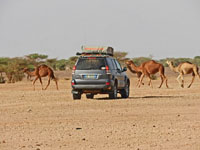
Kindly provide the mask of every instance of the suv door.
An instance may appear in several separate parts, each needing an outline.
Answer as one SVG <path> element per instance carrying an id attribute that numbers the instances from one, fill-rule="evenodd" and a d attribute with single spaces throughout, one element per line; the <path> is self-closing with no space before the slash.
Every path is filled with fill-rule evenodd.
<path id="1" fill-rule="evenodd" d="M 122 74 L 122 69 L 120 64 L 119 63 L 116 59 L 113 59 L 113 63 L 114 63 L 116 67 L 116 71 L 114 72 L 116 72 L 116 76 L 118 81 L 118 86 L 119 88 L 123 88 L 125 86 L 125 82 L 123 81 L 125 81 L 125 77 L 123 73 Z"/>

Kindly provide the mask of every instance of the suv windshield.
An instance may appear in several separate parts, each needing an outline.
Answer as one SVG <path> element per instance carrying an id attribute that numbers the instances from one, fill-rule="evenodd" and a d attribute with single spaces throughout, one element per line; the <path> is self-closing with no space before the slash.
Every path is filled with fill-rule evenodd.
<path id="1" fill-rule="evenodd" d="M 77 61 L 76 69 L 79 70 L 98 70 L 102 68 L 103 67 L 105 67 L 105 62 L 104 58 L 90 57 L 86 57 L 88 58 L 79 58 L 78 63 Z"/>

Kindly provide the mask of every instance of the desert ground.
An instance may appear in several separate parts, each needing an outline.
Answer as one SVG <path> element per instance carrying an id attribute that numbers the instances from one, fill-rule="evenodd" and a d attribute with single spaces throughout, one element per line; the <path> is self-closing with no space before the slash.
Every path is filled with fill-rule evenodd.
<path id="1" fill-rule="evenodd" d="M 177 74 L 173 73 L 169 70 L 166 73 L 168 78 L 169 90 L 164 84 L 161 89 L 156 88 L 160 85 L 160 78 L 152 81 L 154 88 L 150 88 L 147 84 L 147 79 L 144 80 L 145 85 L 138 88 L 136 87 L 137 79 L 135 75 L 128 73 L 131 79 L 130 97 L 126 99 L 109 100 L 107 95 L 96 95 L 93 100 L 87 99 L 84 94 L 81 100 L 73 101 L 71 93 L 70 77 L 70 72 L 57 72 L 56 75 L 59 79 L 59 90 L 57 91 L 53 80 L 46 91 L 42 91 L 38 80 L 36 83 L 36 90 L 33 92 L 33 87 L 31 82 L 26 80 L 12 84 L 0 84 L 0 150 L 91 150 L 169 150 L 200 150 L 200 79 L 196 78 L 190 89 L 186 88 L 181 88 L 176 81 Z M 191 74 L 185 77 L 185 85 L 189 84 L 191 80 Z M 48 81 L 44 79 L 44 84 Z"/>

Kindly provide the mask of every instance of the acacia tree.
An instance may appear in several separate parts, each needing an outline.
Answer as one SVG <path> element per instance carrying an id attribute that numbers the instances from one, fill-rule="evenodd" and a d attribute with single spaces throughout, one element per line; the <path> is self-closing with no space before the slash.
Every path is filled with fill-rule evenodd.
<path id="1" fill-rule="evenodd" d="M 194 63 L 198 65 L 200 65 L 200 56 L 195 56 L 194 59 Z"/>
<path id="2" fill-rule="evenodd" d="M 7 78 L 7 82 L 9 83 L 13 83 L 19 81 L 21 81 L 22 80 L 24 76 L 23 72 L 23 68 L 27 65 L 27 61 L 23 58 L 15 57 L 17 58 L 1 58 L 0 61 L 0 68 L 1 72 L 5 72 Z"/>
<path id="3" fill-rule="evenodd" d="M 67 65 L 68 60 L 64 59 L 60 59 L 62 60 L 57 60 L 56 65 L 56 69 L 59 70 L 65 70 Z"/>
<path id="4" fill-rule="evenodd" d="M 13 83 L 19 81 L 21 81 L 23 78 L 24 77 L 23 68 L 27 66 L 27 61 L 23 58 L 11 58 L 8 62 L 5 72 L 7 76 L 8 80 L 8 82 L 12 82 Z"/>
<path id="5" fill-rule="evenodd" d="M 47 59 L 45 63 L 46 64 L 51 67 L 55 70 L 57 69 L 56 66 L 57 59 L 55 58 L 51 59 Z"/>
<path id="6" fill-rule="evenodd" d="M 28 61 L 29 63 L 35 66 L 37 66 L 39 64 L 44 63 L 47 58 L 48 58 L 48 55 L 38 54 L 39 53 L 35 53 L 27 55 L 25 57 Z"/>

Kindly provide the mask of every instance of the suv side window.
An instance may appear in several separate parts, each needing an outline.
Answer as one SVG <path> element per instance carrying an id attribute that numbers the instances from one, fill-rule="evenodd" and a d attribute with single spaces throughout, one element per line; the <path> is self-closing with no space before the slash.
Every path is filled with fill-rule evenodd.
<path id="1" fill-rule="evenodd" d="M 111 58 L 107 58 L 107 62 L 110 70 L 114 70 L 114 66 Z"/>
<path id="2" fill-rule="evenodd" d="M 114 59 L 112 59 L 112 63 L 115 71 L 116 69 L 117 71 L 117 67 L 115 62 Z"/>
<path id="3" fill-rule="evenodd" d="M 121 66 L 117 60 L 115 60 L 115 62 L 118 70 L 119 68 L 120 72 L 122 70 Z"/>

